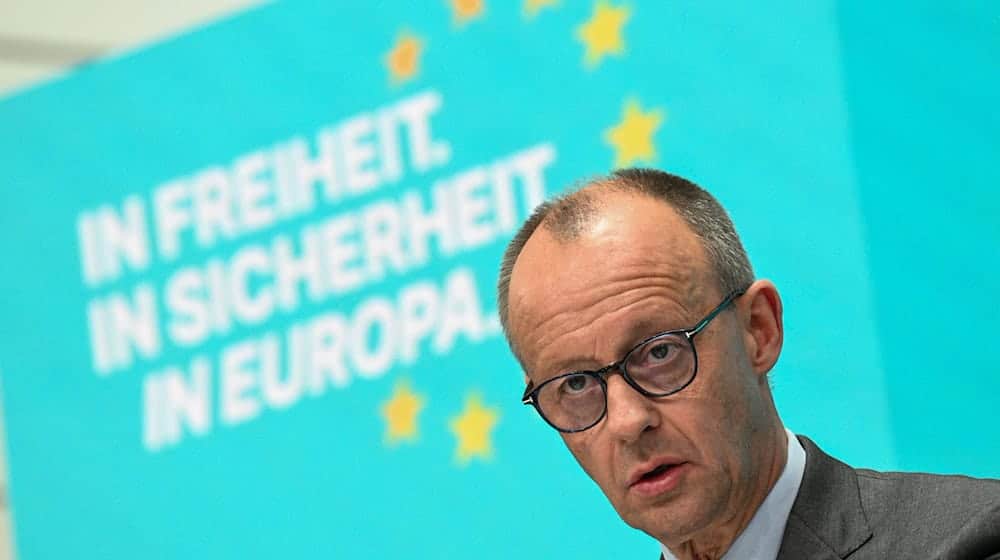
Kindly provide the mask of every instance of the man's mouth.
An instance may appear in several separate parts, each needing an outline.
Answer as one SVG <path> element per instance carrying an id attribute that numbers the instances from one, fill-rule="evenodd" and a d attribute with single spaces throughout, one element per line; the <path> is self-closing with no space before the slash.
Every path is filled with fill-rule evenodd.
<path id="1" fill-rule="evenodd" d="M 663 464 L 643 475 L 640 479 L 640 481 L 652 479 L 661 474 L 670 468 L 675 465 L 667 464 Z"/>
<path id="2" fill-rule="evenodd" d="M 688 463 L 682 462 L 678 463 L 662 463 L 634 478 L 629 486 L 629 490 L 647 497 L 656 496 L 670 491 L 678 486 L 684 473 L 687 469 Z"/>

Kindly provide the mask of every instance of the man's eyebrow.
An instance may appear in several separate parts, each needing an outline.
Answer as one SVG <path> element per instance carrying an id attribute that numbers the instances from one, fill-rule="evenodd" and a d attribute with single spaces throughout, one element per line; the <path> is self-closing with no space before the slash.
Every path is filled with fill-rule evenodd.
<path id="1" fill-rule="evenodd" d="M 591 372 L 596 371 L 608 364 L 603 363 L 599 363 L 592 358 L 580 356 L 573 356 L 560 360 L 550 367 L 545 368 L 540 373 L 542 375 L 538 381 L 530 381 L 531 385 L 536 387 L 540 384 L 559 376 L 577 372 Z"/>
<path id="2" fill-rule="evenodd" d="M 690 325 L 683 325 L 683 321 L 672 318 L 659 316 L 655 318 L 646 318 L 640 319 L 630 324 L 626 331 L 626 335 L 623 339 L 622 343 L 626 347 L 618 349 L 622 356 L 637 345 L 651 337 L 660 333 L 688 329 Z"/>
<path id="3" fill-rule="evenodd" d="M 648 316 L 637 318 L 629 323 L 620 333 L 620 338 L 615 349 L 615 361 L 622 359 L 625 354 L 647 339 L 663 332 L 682 331 L 693 326 L 683 319 L 664 313 L 658 313 Z M 541 372 L 543 376 L 538 382 L 531 382 L 536 386 L 540 383 L 561 375 L 582 371 L 595 371 L 609 364 L 603 362 L 599 363 L 591 358 L 580 356 L 572 356 L 559 361 L 554 365 Z"/>
<path id="4" fill-rule="evenodd" d="M 543 381 L 561 375 L 581 371 L 595 371 L 607 364 L 600 364 L 590 358 L 578 357 L 563 359 L 555 366 L 549 369 Z"/>
<path id="5" fill-rule="evenodd" d="M 659 333 L 690 328 L 686 326 L 674 326 L 680 324 L 680 321 L 646 317 L 633 322 L 622 332 L 624 333 L 615 350 L 615 361 L 622 359 L 626 353 L 645 340 Z M 594 359 L 580 356 L 576 356 L 561 360 L 544 372 L 545 376 L 540 382 L 565 374 L 581 371 L 595 371 L 608 365 L 608 363 L 598 362 Z"/>

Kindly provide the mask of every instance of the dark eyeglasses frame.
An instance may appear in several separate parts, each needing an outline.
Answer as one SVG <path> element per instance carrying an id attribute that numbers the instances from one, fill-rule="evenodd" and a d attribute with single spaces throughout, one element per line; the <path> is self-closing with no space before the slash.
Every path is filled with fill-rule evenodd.
<path id="1" fill-rule="evenodd" d="M 522 404 L 533 406 L 538 414 L 553 428 L 564 433 L 575 433 L 584 431 L 601 422 L 607 414 L 607 379 L 613 371 L 618 371 L 627 384 L 642 395 L 654 398 L 665 397 L 679 392 L 691 384 L 697 375 L 698 367 L 698 355 L 693 339 L 699 333 L 706 328 L 709 323 L 736 299 L 746 292 L 745 288 L 729 293 L 724 300 L 694 326 L 688 329 L 676 329 L 661 332 L 648 337 L 631 348 L 622 359 L 594 371 L 585 370 L 568 372 L 548 379 L 535 387 L 529 382 L 522 397 Z M 694 362 L 692 375 L 686 383 L 674 390 L 663 393 L 650 392 L 641 387 L 627 372 L 625 364 L 634 351 L 653 340 L 667 335 L 684 335 L 691 349 Z M 605 402 L 601 415 L 592 423 L 582 428 L 567 430 L 554 425 L 541 410 L 538 404 L 537 395 L 544 386 L 560 379 L 576 375 L 587 375 L 596 378 L 601 384 Z"/>

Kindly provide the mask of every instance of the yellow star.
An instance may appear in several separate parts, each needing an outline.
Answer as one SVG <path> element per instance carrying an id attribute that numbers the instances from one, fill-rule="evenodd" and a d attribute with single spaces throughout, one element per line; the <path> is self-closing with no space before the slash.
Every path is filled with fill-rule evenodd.
<path id="1" fill-rule="evenodd" d="M 466 398 L 464 411 L 450 422 L 451 431 L 456 437 L 458 441 L 456 452 L 456 458 L 460 464 L 465 465 L 474 457 L 489 459 L 492 455 L 492 445 L 490 435 L 498 420 L 499 414 L 495 409 L 483 407 L 480 396 L 473 394 Z"/>
<path id="2" fill-rule="evenodd" d="M 417 416 L 424 407 L 425 400 L 417 394 L 411 391 L 407 382 L 401 381 L 396 384 L 394 392 L 390 399 L 381 406 L 380 414 L 386 423 L 385 441 L 392 446 L 402 441 L 415 441 L 417 434 Z"/>
<path id="3" fill-rule="evenodd" d="M 525 16 L 529 19 L 533 19 L 541 9 L 556 5 L 558 0 L 524 0 L 523 9 Z"/>
<path id="4" fill-rule="evenodd" d="M 604 140 L 615 149 L 615 167 L 627 167 L 640 160 L 652 164 L 656 158 L 656 151 L 654 145 L 653 138 L 664 118 L 663 111 L 654 109 L 644 113 L 635 100 L 629 100 L 626 104 L 621 122 L 605 131 Z"/>
<path id="5" fill-rule="evenodd" d="M 624 25 L 630 17 L 630 10 L 625 7 L 614 7 L 603 0 L 599 0 L 595 5 L 594 13 L 589 20 L 577 28 L 577 36 L 586 46 L 585 62 L 588 67 L 594 67 L 608 54 L 620 54 L 624 52 L 624 41 L 622 37 L 622 30 Z"/>
<path id="6" fill-rule="evenodd" d="M 398 84 L 412 79 L 419 70 L 419 63 L 423 48 L 423 42 L 415 36 L 403 31 L 397 38 L 396 44 L 392 48 L 385 56 L 385 63 L 388 69 L 392 82 Z"/>
<path id="7" fill-rule="evenodd" d="M 455 23 L 459 25 L 463 25 L 474 19 L 482 16 L 484 9 L 484 5 L 483 0 L 450 0 L 452 10 Z"/>

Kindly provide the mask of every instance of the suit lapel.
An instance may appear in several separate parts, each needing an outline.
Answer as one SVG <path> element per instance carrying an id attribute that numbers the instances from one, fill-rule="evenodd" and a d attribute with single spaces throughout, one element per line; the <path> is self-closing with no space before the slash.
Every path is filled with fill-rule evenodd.
<path id="1" fill-rule="evenodd" d="M 806 453 L 806 462 L 802 482 L 787 523 L 777 560 L 790 560 L 804 558 L 813 558 L 830 560 L 844 558 L 860 547 L 873 536 L 862 505 L 856 474 L 852 468 L 823 453 L 811 440 L 802 436 L 798 437 Z"/>

